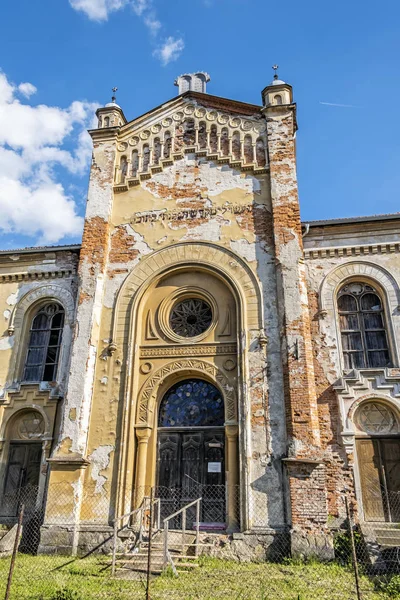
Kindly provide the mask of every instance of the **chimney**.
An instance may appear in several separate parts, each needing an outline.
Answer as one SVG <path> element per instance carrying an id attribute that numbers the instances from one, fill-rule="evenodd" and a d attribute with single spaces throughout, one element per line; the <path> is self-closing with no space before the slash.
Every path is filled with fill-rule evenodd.
<path id="1" fill-rule="evenodd" d="M 197 92 L 206 93 L 206 84 L 210 81 L 210 77 L 208 73 L 202 72 L 197 72 L 195 73 L 179 75 L 173 84 L 179 88 L 178 95 L 182 94 L 188 91 L 193 91 Z"/>

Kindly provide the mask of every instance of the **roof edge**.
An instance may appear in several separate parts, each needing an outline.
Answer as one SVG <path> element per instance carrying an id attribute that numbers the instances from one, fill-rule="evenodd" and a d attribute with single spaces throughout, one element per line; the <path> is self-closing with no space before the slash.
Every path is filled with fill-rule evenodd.
<path id="1" fill-rule="evenodd" d="M 20 248 L 5 250 L 0 250 L 0 255 L 17 254 L 26 254 L 43 253 L 51 251 L 55 252 L 64 251 L 79 251 L 81 248 L 81 244 L 74 244 L 70 245 L 50 246 L 32 247 Z"/>
<path id="2" fill-rule="evenodd" d="M 317 220 L 308 221 L 306 220 L 302 220 L 302 225 L 305 226 L 307 225 L 313 227 L 343 225 L 357 223 L 371 222 L 378 221 L 383 221 L 400 220 L 400 212 L 398 213 L 393 213 L 373 215 L 368 216 L 350 217 L 346 217 L 333 219 Z"/>

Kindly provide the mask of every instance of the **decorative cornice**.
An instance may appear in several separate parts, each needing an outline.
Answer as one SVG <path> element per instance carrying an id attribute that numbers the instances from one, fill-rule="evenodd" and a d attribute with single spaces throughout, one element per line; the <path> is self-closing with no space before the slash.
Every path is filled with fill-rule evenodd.
<path id="1" fill-rule="evenodd" d="M 173 346 L 148 346 L 141 349 L 140 354 L 140 358 L 155 357 L 171 357 L 182 356 L 188 358 L 195 356 L 214 355 L 227 355 L 236 354 L 237 350 L 237 344 L 207 344 L 203 345 L 199 344 L 194 346 L 175 345 Z"/>
<path id="2" fill-rule="evenodd" d="M 319 248 L 304 249 L 304 255 L 306 259 L 334 258 L 335 257 L 357 257 L 372 254 L 382 254 L 395 253 L 400 251 L 400 243 L 384 243 L 380 244 L 360 245 Z"/>
<path id="3" fill-rule="evenodd" d="M 77 272 L 73 269 L 61 269 L 54 271 L 48 271 L 26 272 L 14 273 L 0 274 L 0 283 L 4 283 L 26 281 L 34 281 L 41 280 L 58 279 L 75 276 Z"/>
<path id="4" fill-rule="evenodd" d="M 352 400 L 360 394 L 364 394 L 368 392 L 380 393 L 395 399 L 400 399 L 400 368 L 382 368 L 380 369 L 366 369 L 354 370 L 345 374 L 334 383 L 333 387 L 344 400 Z"/>

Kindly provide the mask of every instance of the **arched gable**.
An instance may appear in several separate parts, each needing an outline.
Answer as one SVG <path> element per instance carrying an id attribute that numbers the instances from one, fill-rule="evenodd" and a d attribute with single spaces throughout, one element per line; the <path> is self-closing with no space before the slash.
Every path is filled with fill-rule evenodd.
<path id="1" fill-rule="evenodd" d="M 262 312 L 261 291 L 255 275 L 248 265 L 235 253 L 221 246 L 207 242 L 183 242 L 169 246 L 143 258 L 130 273 L 122 285 L 118 295 L 113 326 L 113 341 L 118 347 L 122 347 L 128 331 L 132 306 L 137 294 L 144 286 L 148 287 L 153 280 L 159 277 L 165 272 L 178 267 L 199 266 L 207 268 L 223 277 L 235 290 L 240 299 L 241 309 L 242 326 L 248 330 L 260 330 L 262 326 Z"/>

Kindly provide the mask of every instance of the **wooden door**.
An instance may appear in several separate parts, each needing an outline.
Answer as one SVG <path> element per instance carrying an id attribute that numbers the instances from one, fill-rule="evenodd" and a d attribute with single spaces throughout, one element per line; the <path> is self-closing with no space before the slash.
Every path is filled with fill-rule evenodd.
<path id="1" fill-rule="evenodd" d="M 364 514 L 364 521 L 386 521 L 381 484 L 381 465 L 379 447 L 379 441 L 371 439 L 357 440 L 357 452 L 359 465 L 362 497 Z"/>
<path id="2" fill-rule="evenodd" d="M 392 438 L 374 438 L 374 439 L 357 440 L 357 448 L 364 515 L 364 520 L 378 522 L 385 521 L 400 522 L 400 440 Z"/>
<path id="3" fill-rule="evenodd" d="M 10 443 L 9 455 L 6 473 L 3 498 L 2 503 L 2 512 L 13 517 L 17 514 L 18 506 L 20 502 L 24 502 L 27 511 L 35 509 L 39 479 L 42 450 L 42 445 L 39 443 Z"/>
<path id="4" fill-rule="evenodd" d="M 202 496 L 202 511 L 201 518 L 202 522 L 225 522 L 225 501 L 224 432 L 220 430 L 194 430 L 190 431 L 182 429 L 181 431 L 159 431 L 158 440 L 158 453 L 157 476 L 158 486 L 157 493 L 162 500 L 162 513 L 163 517 L 171 514 L 183 506 Z M 195 520 L 195 508 L 188 516 L 188 523 Z M 178 522 L 173 525 L 179 527 Z"/>

